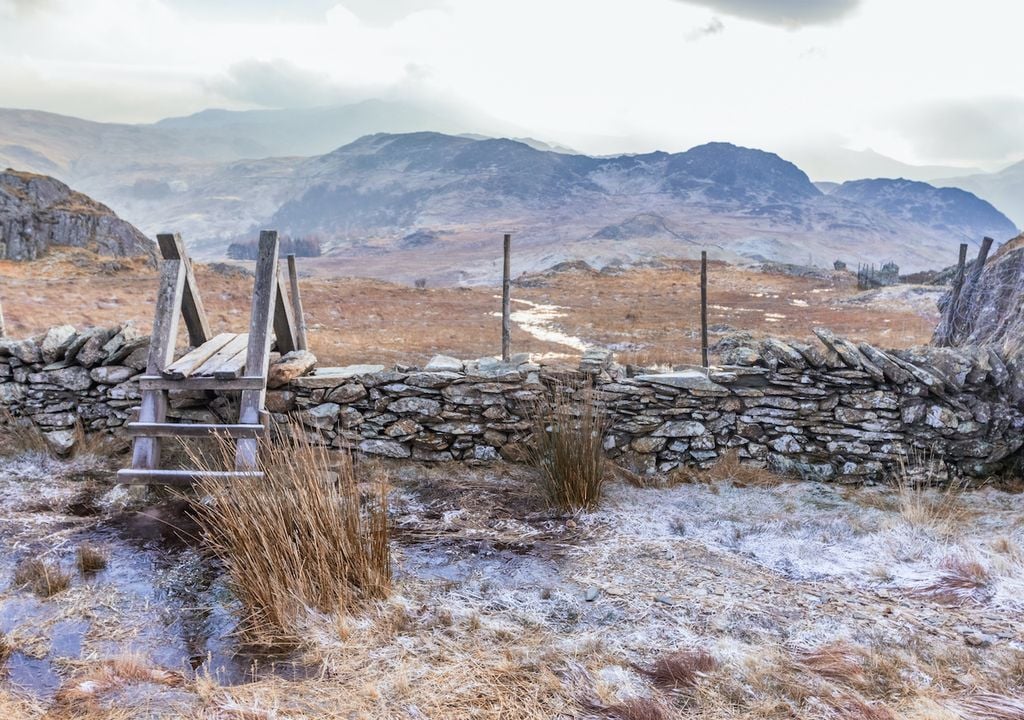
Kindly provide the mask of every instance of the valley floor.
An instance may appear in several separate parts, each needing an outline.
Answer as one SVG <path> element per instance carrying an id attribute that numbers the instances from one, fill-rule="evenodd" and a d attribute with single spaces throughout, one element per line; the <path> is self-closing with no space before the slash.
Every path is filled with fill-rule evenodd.
<path id="1" fill-rule="evenodd" d="M 612 274 L 581 269 L 530 276 L 513 288 L 513 351 L 573 361 L 585 346 L 612 348 L 620 361 L 646 365 L 692 363 L 699 360 L 699 270 L 697 262 L 665 260 L 656 267 L 633 268 Z M 303 277 L 301 287 L 311 346 L 321 365 L 372 363 L 422 365 L 437 352 L 465 359 L 493 355 L 500 351 L 500 289 L 476 286 L 418 289 L 371 279 Z M 889 349 L 928 342 L 938 317 L 935 303 L 943 289 L 929 286 L 900 286 L 864 293 L 858 292 L 852 274 L 822 272 L 818 278 L 771 274 L 715 262 L 709 268 L 709 320 L 711 345 L 736 331 L 807 340 L 814 326 L 826 326 L 843 335 Z M 112 261 L 121 268 L 108 269 L 110 261 L 74 251 L 30 263 L 0 262 L 0 296 L 10 336 L 21 337 L 41 332 L 54 325 L 116 325 L 132 319 L 145 329 L 151 324 L 157 281 L 156 272 L 133 261 Z M 248 323 L 252 280 L 199 265 L 196 273 L 214 331 L 240 331 Z M 300 259 L 300 267 L 316 260 Z"/>
<path id="2" fill-rule="evenodd" d="M 245 682 L 246 655 L 232 657 L 231 602 L 219 574 L 200 554 L 171 498 L 141 514 L 121 510 L 125 495 L 106 486 L 106 463 L 85 458 L 69 464 L 24 455 L 0 464 L 4 590 L 0 594 L 0 623 L 7 654 L 0 711 L 4 718 L 653 718 L 835 718 L 843 720 L 1017 718 L 1024 712 L 1024 519 L 1024 495 L 989 486 L 962 492 L 784 482 L 767 476 L 755 482 L 704 474 L 650 488 L 613 481 L 599 510 L 570 517 L 548 511 L 537 501 L 527 468 L 501 464 L 480 468 L 391 465 L 396 577 L 393 597 L 347 619 L 310 616 L 306 652 L 271 670 L 263 657 L 255 681 Z M 70 588 L 44 600 L 9 586 L 11 568 L 29 554 L 71 567 L 76 547 L 88 540 L 110 552 L 110 567 L 87 577 L 74 574 Z"/>

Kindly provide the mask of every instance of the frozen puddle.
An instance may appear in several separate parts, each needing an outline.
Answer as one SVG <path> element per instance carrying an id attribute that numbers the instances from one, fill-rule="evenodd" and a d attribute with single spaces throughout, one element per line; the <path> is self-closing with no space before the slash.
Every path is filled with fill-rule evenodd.
<path id="1" fill-rule="evenodd" d="M 553 305 L 536 303 L 522 299 L 513 298 L 511 302 L 526 305 L 526 308 L 511 311 L 510 319 L 524 331 L 540 340 L 569 347 L 579 351 L 585 351 L 588 346 L 584 341 L 577 337 L 566 334 L 551 328 L 552 321 L 565 316 L 564 307 Z"/>

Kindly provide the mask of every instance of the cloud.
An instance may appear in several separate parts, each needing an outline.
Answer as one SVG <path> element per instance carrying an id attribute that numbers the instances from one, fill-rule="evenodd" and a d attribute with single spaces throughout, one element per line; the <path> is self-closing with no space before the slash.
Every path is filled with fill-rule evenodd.
<path id="1" fill-rule="evenodd" d="M 968 100 L 949 100 L 926 103 L 902 114 L 897 123 L 908 144 L 921 156 L 945 162 L 994 163 L 1015 161 L 1024 153 L 1024 97 L 1001 96 Z"/>
<path id="2" fill-rule="evenodd" d="M 278 58 L 268 61 L 250 59 L 239 62 L 229 67 L 225 75 L 209 83 L 209 89 L 230 100 L 268 108 L 311 107 L 350 101 L 353 97 L 327 74 L 304 69 L 286 60 Z"/>
<path id="3" fill-rule="evenodd" d="M 719 34 L 725 31 L 725 25 L 718 17 L 714 17 L 706 25 L 696 29 L 687 34 L 687 39 L 693 41 L 699 40 L 702 38 Z"/>
<path id="4" fill-rule="evenodd" d="M 389 26 L 415 12 L 422 10 L 446 6 L 448 3 L 444 0 L 341 0 L 341 4 L 351 11 L 365 23 L 375 26 Z"/>
<path id="5" fill-rule="evenodd" d="M 835 22 L 851 12 L 858 6 L 861 0 L 680 0 L 680 1 L 707 7 L 724 14 L 768 24 L 792 28 L 810 25 L 825 24 Z"/>

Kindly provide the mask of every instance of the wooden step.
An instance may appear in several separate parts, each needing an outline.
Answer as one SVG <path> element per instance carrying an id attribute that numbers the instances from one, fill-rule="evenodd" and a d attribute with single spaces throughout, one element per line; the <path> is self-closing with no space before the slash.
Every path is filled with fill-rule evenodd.
<path id="1" fill-rule="evenodd" d="M 258 471 L 206 471 L 191 469 L 170 470 L 158 469 L 122 469 L 117 472 L 117 482 L 124 484 L 151 484 L 182 485 L 205 479 L 214 480 L 261 480 L 265 475 Z"/>
<path id="2" fill-rule="evenodd" d="M 220 379 L 213 377 L 200 377 L 194 376 L 184 379 L 170 379 L 159 376 L 145 375 L 140 377 L 139 384 L 141 390 L 208 390 L 219 391 L 242 390 L 262 390 L 266 383 L 266 379 L 258 376 L 246 376 L 227 379 Z"/>
<path id="3" fill-rule="evenodd" d="M 181 379 L 189 377 L 201 366 L 209 360 L 238 337 L 237 333 L 221 333 L 186 354 L 168 366 L 162 371 L 162 375 L 170 379 Z"/>
<path id="4" fill-rule="evenodd" d="M 207 437 L 219 435 L 234 438 L 260 438 L 266 433 L 266 427 L 261 424 L 207 424 L 185 423 L 153 423 L 129 422 L 126 426 L 130 435 L 145 437 Z"/>

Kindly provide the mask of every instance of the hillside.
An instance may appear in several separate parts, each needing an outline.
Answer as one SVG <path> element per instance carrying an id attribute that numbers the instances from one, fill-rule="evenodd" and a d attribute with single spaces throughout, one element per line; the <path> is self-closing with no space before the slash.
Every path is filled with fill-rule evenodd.
<path id="1" fill-rule="evenodd" d="M 0 258 L 15 260 L 33 260 L 43 256 L 53 247 L 62 246 L 88 249 L 102 255 L 156 257 L 152 242 L 130 224 L 119 218 L 107 207 L 47 176 L 8 170 L 0 174 Z"/>
<path id="2" fill-rule="evenodd" d="M 1008 167 L 999 172 L 987 174 L 977 174 L 948 178 L 942 181 L 945 184 L 963 188 L 992 203 L 1003 211 L 1020 227 L 1024 228 L 1024 160 Z"/>

